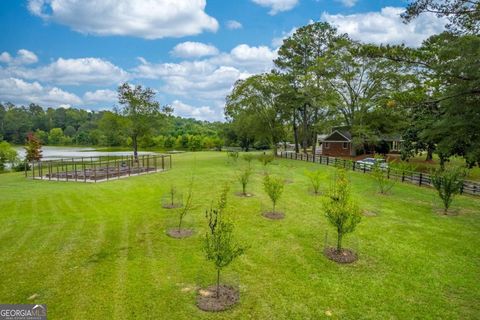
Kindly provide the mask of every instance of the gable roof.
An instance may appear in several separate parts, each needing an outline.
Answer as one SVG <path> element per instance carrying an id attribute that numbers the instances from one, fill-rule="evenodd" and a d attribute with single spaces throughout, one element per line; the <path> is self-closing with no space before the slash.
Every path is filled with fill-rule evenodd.
<path id="1" fill-rule="evenodd" d="M 334 130 L 333 132 L 327 135 L 318 135 L 318 140 L 321 141 L 327 141 L 350 142 L 351 140 L 351 135 L 349 131 L 342 132 L 339 130 Z"/>

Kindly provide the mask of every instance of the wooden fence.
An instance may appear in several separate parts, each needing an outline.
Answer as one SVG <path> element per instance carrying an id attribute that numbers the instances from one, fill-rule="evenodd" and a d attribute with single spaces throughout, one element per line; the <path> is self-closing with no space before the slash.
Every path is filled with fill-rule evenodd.
<path id="1" fill-rule="evenodd" d="M 306 154 L 290 152 L 278 152 L 276 156 L 283 158 L 311 162 L 326 165 L 338 166 L 358 172 L 366 173 L 370 173 L 371 167 L 367 165 L 363 165 L 351 160 L 349 160 L 327 156 Z M 432 187 L 432 184 L 430 175 L 425 173 L 413 171 L 407 171 L 389 167 L 386 171 L 388 178 L 407 183 L 415 184 L 415 185 L 427 187 Z M 477 196 L 480 196 L 480 183 L 472 181 L 465 180 L 460 193 Z"/>
<path id="2" fill-rule="evenodd" d="M 172 159 L 171 155 L 141 155 L 136 159 L 132 156 L 112 156 L 90 157 L 79 157 L 34 161 L 29 163 L 25 163 L 25 177 L 42 180 L 65 181 L 92 182 L 106 181 L 136 175 L 151 173 L 168 170 L 172 165 Z"/>

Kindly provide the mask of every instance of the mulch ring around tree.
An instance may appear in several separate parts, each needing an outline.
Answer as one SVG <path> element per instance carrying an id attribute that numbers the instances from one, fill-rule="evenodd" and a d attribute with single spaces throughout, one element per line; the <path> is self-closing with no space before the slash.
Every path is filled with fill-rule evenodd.
<path id="1" fill-rule="evenodd" d="M 254 195 L 255 194 L 249 193 L 248 192 L 244 194 L 243 192 L 238 192 L 234 194 L 236 195 L 236 196 L 248 198 L 249 197 L 253 197 Z"/>
<path id="2" fill-rule="evenodd" d="M 228 309 L 235 305 L 239 300 L 239 291 L 232 287 L 224 285 L 220 285 L 218 299 L 216 296 L 216 286 L 212 285 L 205 289 L 199 289 L 197 297 L 197 307 L 203 311 L 216 312 L 223 311 Z"/>
<path id="3" fill-rule="evenodd" d="M 163 208 L 168 209 L 172 209 L 181 208 L 182 206 L 182 204 L 173 204 L 170 203 L 162 205 Z"/>
<path id="4" fill-rule="evenodd" d="M 264 212 L 262 215 L 266 218 L 273 220 L 280 220 L 285 218 L 285 217 L 284 213 L 280 212 Z"/>
<path id="5" fill-rule="evenodd" d="M 445 212 L 443 208 L 438 208 L 433 210 L 435 211 L 434 212 L 439 215 L 442 216 L 457 216 L 463 213 L 461 211 L 459 208 L 449 208 L 447 212 Z"/>
<path id="6" fill-rule="evenodd" d="M 173 238 L 182 239 L 180 238 L 185 238 L 189 237 L 193 235 L 193 230 L 191 229 L 183 229 L 173 228 L 167 230 L 167 235 Z"/>
<path id="7" fill-rule="evenodd" d="M 344 264 L 351 263 L 357 260 L 358 258 L 356 254 L 352 251 L 348 249 L 343 249 L 339 252 L 336 248 L 332 247 L 329 247 L 324 250 L 324 254 L 331 260 L 335 261 L 335 262 Z"/>
<path id="8" fill-rule="evenodd" d="M 294 182 L 294 180 L 292 179 L 286 178 L 285 180 L 284 178 L 284 183 L 287 184 L 293 184 Z"/>

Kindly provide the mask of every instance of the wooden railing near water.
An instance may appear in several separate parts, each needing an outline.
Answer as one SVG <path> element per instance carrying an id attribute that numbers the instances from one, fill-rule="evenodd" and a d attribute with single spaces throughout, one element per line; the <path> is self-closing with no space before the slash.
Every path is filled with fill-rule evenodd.
<path id="1" fill-rule="evenodd" d="M 360 165 L 354 161 L 328 156 L 307 154 L 291 152 L 282 152 L 277 152 L 277 156 L 282 158 L 296 160 L 304 161 L 326 165 L 330 165 L 342 167 L 354 171 L 364 173 L 370 173 L 371 169 L 369 166 L 364 165 Z M 432 187 L 432 184 L 430 175 L 422 172 L 408 171 L 390 167 L 386 170 L 388 179 L 394 179 L 398 181 L 404 182 L 426 187 Z M 480 183 L 472 181 L 465 180 L 460 193 L 477 196 L 480 196 Z"/>

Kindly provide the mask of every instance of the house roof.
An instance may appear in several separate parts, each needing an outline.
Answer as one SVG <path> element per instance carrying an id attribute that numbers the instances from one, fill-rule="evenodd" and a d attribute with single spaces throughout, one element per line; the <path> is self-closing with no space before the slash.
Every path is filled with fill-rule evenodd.
<path id="1" fill-rule="evenodd" d="M 350 132 L 346 131 L 347 132 L 342 132 L 339 130 L 334 130 L 331 134 L 326 134 L 318 135 L 318 140 L 321 141 L 327 141 L 346 142 L 350 142 L 351 140 L 351 136 Z"/>

